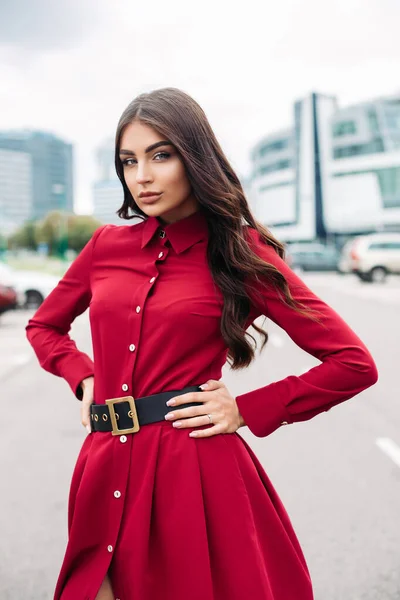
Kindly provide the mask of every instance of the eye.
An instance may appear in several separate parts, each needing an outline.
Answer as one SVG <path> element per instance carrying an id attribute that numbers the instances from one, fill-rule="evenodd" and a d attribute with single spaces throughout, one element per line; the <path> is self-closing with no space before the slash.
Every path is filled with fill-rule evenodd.
<path id="1" fill-rule="evenodd" d="M 135 161 L 135 159 L 133 158 L 130 158 L 123 160 L 122 163 L 124 166 L 131 166 L 132 163 L 129 161 Z"/>
<path id="2" fill-rule="evenodd" d="M 155 154 L 154 158 L 160 157 L 160 159 L 166 159 L 170 157 L 170 153 L 166 152 L 157 152 L 159 153 Z"/>

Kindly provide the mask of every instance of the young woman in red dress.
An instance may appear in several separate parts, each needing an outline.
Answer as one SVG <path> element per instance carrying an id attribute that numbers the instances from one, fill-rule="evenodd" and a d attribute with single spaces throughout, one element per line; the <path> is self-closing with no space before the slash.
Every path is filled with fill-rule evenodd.
<path id="1" fill-rule="evenodd" d="M 69 539 L 54 598 L 60 600 L 313 600 L 312 586 L 305 559 L 286 512 L 258 459 L 237 431 L 245 424 L 257 437 L 267 436 L 281 426 L 309 419 L 358 394 L 377 381 L 376 365 L 364 344 L 335 311 L 318 298 L 286 264 L 282 244 L 253 217 L 239 181 L 217 141 L 202 109 L 192 98 L 177 89 L 167 88 L 138 96 L 123 113 L 116 133 L 116 169 L 124 190 L 124 203 L 117 213 L 124 219 L 141 216 L 141 223 L 123 227 L 108 225 L 99 228 L 28 324 L 27 335 L 43 368 L 66 379 L 76 397 L 82 401 L 82 423 L 88 430 L 73 473 L 69 502 Z M 298 376 L 293 375 L 235 397 L 221 379 L 221 370 L 227 359 L 232 369 L 246 368 L 255 356 L 255 338 L 246 330 L 252 326 L 266 343 L 267 335 L 254 321 L 263 314 L 283 328 L 298 346 L 320 360 L 321 364 Z M 89 307 L 94 359 L 79 351 L 69 334 L 72 321 Z"/>

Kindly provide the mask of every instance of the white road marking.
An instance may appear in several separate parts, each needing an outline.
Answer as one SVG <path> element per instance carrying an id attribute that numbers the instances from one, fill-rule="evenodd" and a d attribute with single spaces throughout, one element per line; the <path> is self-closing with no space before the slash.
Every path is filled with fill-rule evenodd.
<path id="1" fill-rule="evenodd" d="M 11 336 L 9 337 L 3 337 L 2 335 L 1 340 L 1 346 L 0 350 L 5 349 L 3 350 L 8 350 L 9 346 L 24 346 L 29 347 L 29 343 L 28 340 L 23 339 Z"/>
<path id="2" fill-rule="evenodd" d="M 283 337 L 282 337 L 279 335 L 274 333 L 270 333 L 269 336 L 269 340 L 272 345 L 278 348 L 279 348 L 283 347 L 285 343 Z"/>
<path id="3" fill-rule="evenodd" d="M 19 354 L 14 356 L 13 356 L 9 362 L 10 364 L 19 366 L 27 364 L 31 359 L 33 355 L 34 354 Z"/>
<path id="4" fill-rule="evenodd" d="M 400 447 L 394 442 L 389 438 L 376 438 L 376 445 L 400 468 Z"/>
<path id="5" fill-rule="evenodd" d="M 33 350 L 31 354 L 16 354 L 18 355 L 8 357 L 7 360 L 1 357 L 0 370 L 0 381 L 14 374 L 19 372 L 19 368 L 24 366 L 28 364 L 34 358 L 34 354 Z"/>

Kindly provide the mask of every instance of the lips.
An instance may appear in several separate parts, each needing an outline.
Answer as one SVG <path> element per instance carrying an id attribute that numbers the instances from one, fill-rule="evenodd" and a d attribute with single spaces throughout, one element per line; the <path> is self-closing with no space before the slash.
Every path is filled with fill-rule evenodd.
<path id="1" fill-rule="evenodd" d="M 162 194 L 162 193 L 155 194 L 149 193 L 142 193 L 144 194 L 139 194 L 139 196 L 142 202 L 145 203 L 150 203 L 154 202 L 160 198 Z"/>

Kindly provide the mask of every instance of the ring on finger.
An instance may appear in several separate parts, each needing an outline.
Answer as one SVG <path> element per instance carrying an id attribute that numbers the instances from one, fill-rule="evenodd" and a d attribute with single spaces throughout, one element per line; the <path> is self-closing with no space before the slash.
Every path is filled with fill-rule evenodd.
<path id="1" fill-rule="evenodd" d="M 208 417 L 209 421 L 210 424 L 214 424 L 213 423 L 212 415 L 210 414 L 205 415 Z"/>

